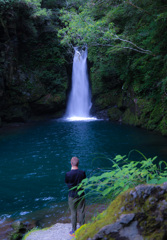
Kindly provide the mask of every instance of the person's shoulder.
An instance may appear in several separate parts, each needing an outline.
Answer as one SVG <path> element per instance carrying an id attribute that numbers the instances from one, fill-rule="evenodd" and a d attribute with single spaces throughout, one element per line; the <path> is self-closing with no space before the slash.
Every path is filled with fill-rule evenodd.
<path id="1" fill-rule="evenodd" d="M 71 169 L 70 171 L 66 172 L 66 175 L 70 175 L 72 171 Z"/>
<path id="2" fill-rule="evenodd" d="M 84 170 L 78 169 L 80 172 L 86 172 Z"/>
<path id="3" fill-rule="evenodd" d="M 86 174 L 84 170 L 80 170 L 79 168 L 80 173 L 85 175 Z"/>

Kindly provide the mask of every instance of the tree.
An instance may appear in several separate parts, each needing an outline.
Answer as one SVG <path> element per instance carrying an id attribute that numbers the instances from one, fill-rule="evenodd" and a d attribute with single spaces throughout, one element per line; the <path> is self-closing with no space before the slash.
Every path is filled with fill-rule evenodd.
<path id="1" fill-rule="evenodd" d="M 96 46 L 107 47 L 111 48 L 115 51 L 120 49 L 130 49 L 141 53 L 148 54 L 153 54 L 150 50 L 145 49 L 134 42 L 130 38 L 130 36 L 127 36 L 124 31 L 123 33 L 113 21 L 114 16 L 121 15 L 121 18 L 126 9 L 126 3 L 123 1 L 89 1 L 85 7 L 80 7 L 79 11 L 73 8 L 72 7 L 71 11 L 66 10 L 62 10 L 62 14 L 61 19 L 65 26 L 64 28 L 59 31 L 59 36 L 62 37 L 62 44 L 82 45 L 86 44 L 91 47 L 92 46 Z"/>

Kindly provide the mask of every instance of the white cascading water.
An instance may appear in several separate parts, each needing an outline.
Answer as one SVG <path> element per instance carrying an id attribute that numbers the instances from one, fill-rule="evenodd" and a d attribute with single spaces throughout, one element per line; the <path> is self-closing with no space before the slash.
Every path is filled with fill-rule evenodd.
<path id="1" fill-rule="evenodd" d="M 78 48 L 74 48 L 75 52 L 73 60 L 72 81 L 72 87 L 68 102 L 67 108 L 66 115 L 65 114 L 67 120 L 85 120 L 90 119 L 95 120 L 95 118 L 91 118 L 89 114 L 92 103 L 91 102 L 91 96 L 90 92 L 88 76 L 87 67 L 87 49 L 79 51 Z"/>

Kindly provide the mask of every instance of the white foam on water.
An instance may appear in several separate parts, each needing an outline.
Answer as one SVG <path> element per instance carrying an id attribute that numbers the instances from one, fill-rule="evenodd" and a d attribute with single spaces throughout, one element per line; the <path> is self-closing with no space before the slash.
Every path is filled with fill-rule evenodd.
<path id="1" fill-rule="evenodd" d="M 63 120 L 70 121 L 94 121 L 99 120 L 95 117 L 80 117 L 74 116 L 72 117 L 68 117 L 65 119 Z"/>
<path id="2" fill-rule="evenodd" d="M 12 216 L 8 214 L 4 214 L 0 216 L 0 224 L 4 223 L 5 221 L 11 217 Z"/>
<path id="3" fill-rule="evenodd" d="M 32 212 L 33 211 L 24 211 L 19 213 L 21 214 L 19 215 L 23 216 L 28 214 Z"/>

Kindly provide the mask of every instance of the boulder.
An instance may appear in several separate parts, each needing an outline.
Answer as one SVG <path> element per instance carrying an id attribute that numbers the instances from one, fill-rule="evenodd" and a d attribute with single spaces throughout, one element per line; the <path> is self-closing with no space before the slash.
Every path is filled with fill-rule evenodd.
<path id="1" fill-rule="evenodd" d="M 85 240 L 151 240 L 167 240 L 167 182 L 162 185 L 140 185 L 119 195 L 110 205 L 103 213 L 99 214 L 97 218 L 91 223 L 89 223 L 81 227 L 76 233 L 76 239 Z"/>
<path id="2" fill-rule="evenodd" d="M 108 110 L 108 115 L 110 120 L 115 121 L 121 121 L 122 116 L 122 112 L 119 110 L 117 106 L 115 106 L 109 109 Z"/>

